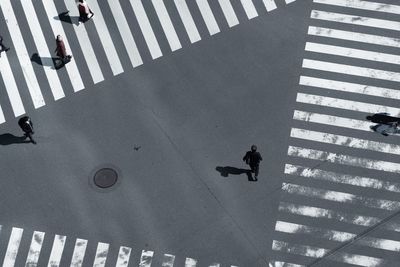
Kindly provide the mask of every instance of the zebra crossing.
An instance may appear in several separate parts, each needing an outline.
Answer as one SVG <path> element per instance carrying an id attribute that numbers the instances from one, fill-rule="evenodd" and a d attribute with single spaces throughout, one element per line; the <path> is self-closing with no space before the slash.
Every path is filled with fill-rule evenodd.
<path id="1" fill-rule="evenodd" d="M 8 44 L 12 49 L 0 57 L 0 71 L 2 79 L 0 86 L 0 93 L 3 97 L 0 102 L 0 124 L 5 122 L 7 117 L 13 117 L 4 111 L 12 110 L 13 116 L 17 117 L 25 114 L 32 104 L 34 109 L 45 106 L 47 102 L 66 98 L 70 83 L 74 93 L 105 80 L 107 76 L 115 76 L 144 64 L 144 51 L 140 51 L 134 36 L 142 35 L 152 60 L 162 57 L 166 50 L 173 52 L 183 48 L 182 36 L 186 35 L 193 44 L 206 37 L 201 35 L 198 28 L 199 23 L 205 23 L 210 37 L 220 32 L 221 28 L 215 16 L 216 8 L 220 9 L 228 26 L 233 27 L 239 24 L 238 14 L 230 0 L 218 0 L 216 5 L 208 0 L 195 0 L 191 2 L 184 0 L 165 1 L 161 0 L 151 0 L 151 7 L 157 16 L 158 22 L 148 16 L 149 8 L 142 0 L 129 0 L 130 10 L 126 10 L 126 3 L 122 1 L 109 0 L 105 1 L 87 0 L 88 4 L 96 15 L 86 24 L 80 24 L 78 20 L 78 12 L 76 0 L 67 0 L 62 3 L 57 3 L 53 0 L 34 1 L 30 0 L 20 0 L 20 5 L 10 0 L 0 0 L 0 9 L 4 18 L 10 37 Z M 289 4 L 294 0 L 240 0 L 241 7 L 246 14 L 248 20 L 277 8 L 277 3 Z M 67 80 L 61 73 L 65 70 L 57 70 L 53 59 L 52 46 L 56 35 L 62 35 L 68 54 L 82 54 L 84 57 L 73 56 L 71 62 L 65 65 Z M 121 39 L 131 64 L 128 68 L 121 61 L 121 54 L 116 48 L 110 29 L 116 28 Z M 184 29 L 186 33 L 178 33 L 169 13 L 171 9 L 176 10 Z M 89 33 L 89 29 L 93 34 L 93 28 L 99 37 L 102 52 L 95 49 L 93 37 Z M 101 64 L 99 57 L 104 54 L 112 75 L 106 74 L 107 68 Z M 42 70 L 31 62 L 34 52 L 41 62 Z M 157 36 L 153 26 L 159 23 L 165 36 Z M 168 49 L 162 49 L 159 38 L 166 38 Z M 31 37 L 36 48 L 33 52 L 26 44 Z M 82 69 L 88 69 L 91 79 L 81 76 Z M 52 100 L 43 93 L 44 87 L 48 87 L 52 95 Z M 77 39 L 79 47 L 71 47 L 69 39 Z M 257 9 L 255 3 L 258 1 L 264 5 L 264 10 Z M 194 11 L 199 11 L 202 21 L 192 15 Z M 27 89 L 30 99 L 25 99 L 21 93 Z M 45 80 L 38 78 L 38 73 L 44 71 Z M 112 18 L 105 17 L 104 12 L 110 10 Z M 133 20 L 137 21 L 139 29 L 133 28 Z M 51 29 L 44 30 L 44 24 L 49 24 Z M 47 18 L 38 16 L 43 10 Z M 26 19 L 29 28 L 22 27 Z M 128 16 L 129 12 L 133 12 L 135 18 Z M 73 32 L 69 31 L 71 23 Z M 25 16 L 16 15 L 21 13 Z M 7 109 L 2 108 L 7 105 Z M 22 76 L 23 80 L 18 79 Z"/>
<path id="2" fill-rule="evenodd" d="M 5 235 L 9 236 L 6 251 L 1 254 L 3 258 L 3 267 L 11 267 L 16 266 L 17 257 L 19 262 L 24 262 L 25 267 L 43 266 L 44 262 L 50 267 L 66 266 L 75 267 L 87 266 L 100 267 L 108 266 L 125 267 L 130 266 L 151 267 L 156 258 L 161 262 L 163 267 L 183 266 L 188 267 L 204 266 L 215 267 L 229 266 L 234 267 L 239 267 L 232 265 L 223 265 L 214 262 L 208 263 L 187 257 L 181 257 L 166 253 L 160 255 L 150 250 L 136 250 L 126 246 L 121 246 L 115 251 L 118 255 L 113 255 L 112 245 L 102 242 L 92 243 L 85 239 L 78 238 L 71 240 L 64 235 L 50 235 L 40 231 L 27 231 L 21 228 L 15 227 L 9 229 L 0 225 L 0 232 L 2 240 Z M 95 253 L 93 258 L 86 255 L 88 250 L 90 250 L 90 246 L 95 246 Z M 67 242 L 73 242 L 74 246 L 71 252 L 65 250 Z M 42 250 L 46 242 L 51 245 L 50 251 Z M 24 242 L 28 243 L 26 248 Z M 29 235 L 24 239 L 24 235 Z"/>
<path id="3" fill-rule="evenodd" d="M 313 0 L 313 4 L 298 89 L 289 142 L 287 162 L 284 167 L 282 192 L 272 245 L 273 256 L 270 260 L 269 267 L 338 266 L 400 266 L 400 220 L 399 181 L 400 165 L 399 134 L 384 137 L 370 129 L 375 124 L 365 119 L 367 115 L 386 112 L 394 116 L 400 116 L 399 102 L 400 62 L 400 40 L 398 36 L 400 29 L 400 5 L 395 5 L 384 0 L 377 2 L 370 0 Z"/>

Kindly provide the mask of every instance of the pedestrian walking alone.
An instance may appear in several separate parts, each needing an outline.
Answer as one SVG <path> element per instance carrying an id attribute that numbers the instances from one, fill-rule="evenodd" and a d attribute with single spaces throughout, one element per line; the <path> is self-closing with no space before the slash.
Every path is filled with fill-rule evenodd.
<path id="1" fill-rule="evenodd" d="M 79 0 L 78 6 L 79 12 L 80 15 L 79 20 L 84 23 L 85 22 L 91 18 L 92 18 L 94 14 L 90 8 L 89 7 L 85 0 Z"/>
<path id="2" fill-rule="evenodd" d="M 251 148 L 251 150 L 246 152 L 245 156 L 243 157 L 243 161 L 244 161 L 250 166 L 251 170 L 251 172 L 255 174 L 255 180 L 256 182 L 258 177 L 259 171 L 259 165 L 262 160 L 261 154 L 258 152 L 257 151 L 257 147 L 256 145 L 252 145 Z"/>
<path id="3" fill-rule="evenodd" d="M 61 66 L 65 65 L 67 63 L 71 60 L 72 56 L 67 54 L 65 46 L 63 39 L 61 35 L 57 35 L 56 40 L 56 48 L 55 50 L 56 54 L 60 59 L 62 63 Z"/>
<path id="4" fill-rule="evenodd" d="M 3 38 L 4 37 L 0 36 L 0 56 L 1 58 L 1 53 L 4 52 L 10 51 L 8 50 L 11 48 L 4 46 L 3 42 Z"/>
<path id="5" fill-rule="evenodd" d="M 25 137 L 30 139 L 30 141 L 34 144 L 36 144 L 36 142 L 33 138 L 32 136 L 34 133 L 33 124 L 31 120 L 28 116 L 23 116 L 25 117 L 20 118 L 18 122 L 18 123 L 20 127 L 23 131 L 25 133 Z"/>

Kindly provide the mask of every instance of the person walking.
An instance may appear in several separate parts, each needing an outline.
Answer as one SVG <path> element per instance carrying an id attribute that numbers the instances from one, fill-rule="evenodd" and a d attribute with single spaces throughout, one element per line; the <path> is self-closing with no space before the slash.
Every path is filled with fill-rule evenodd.
<path id="1" fill-rule="evenodd" d="M 89 20 L 89 19 L 93 17 L 94 13 L 92 11 L 89 7 L 85 0 L 79 0 L 78 6 L 79 12 L 80 15 L 79 20 L 84 23 L 85 22 Z"/>
<path id="2" fill-rule="evenodd" d="M 8 50 L 11 48 L 4 46 L 3 42 L 3 38 L 4 37 L 0 36 L 0 56 L 1 58 L 1 53 L 4 52 L 10 51 Z"/>
<path id="3" fill-rule="evenodd" d="M 19 119 L 18 123 L 20 127 L 23 131 L 25 133 L 25 137 L 30 139 L 30 141 L 34 144 L 36 144 L 36 142 L 33 138 L 32 136 L 34 133 L 33 124 L 31 120 L 28 116 L 24 116 Z"/>
<path id="4" fill-rule="evenodd" d="M 245 156 L 243 157 L 243 161 L 244 161 L 250 166 L 251 170 L 251 172 L 255 174 L 255 181 L 259 180 L 257 179 L 259 172 L 259 164 L 262 159 L 261 155 L 258 151 L 257 153 L 257 147 L 256 145 L 252 145 L 251 148 L 251 150 L 246 152 Z"/>
<path id="5" fill-rule="evenodd" d="M 65 46 L 63 39 L 61 35 L 57 35 L 56 40 L 56 48 L 55 50 L 56 54 L 60 59 L 62 63 L 61 66 L 65 65 L 67 63 L 71 60 L 72 56 L 67 54 Z"/>

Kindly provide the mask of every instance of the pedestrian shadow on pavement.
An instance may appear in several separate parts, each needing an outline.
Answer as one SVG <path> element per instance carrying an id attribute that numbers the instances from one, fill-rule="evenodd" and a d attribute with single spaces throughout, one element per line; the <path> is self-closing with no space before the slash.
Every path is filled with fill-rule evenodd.
<path id="1" fill-rule="evenodd" d="M 59 61 L 59 58 L 55 57 L 54 58 L 50 57 L 41 57 L 37 54 L 39 53 L 34 53 L 31 57 L 31 61 L 43 66 L 50 66 L 52 70 L 53 69 L 59 69 L 57 62 Z"/>
<path id="2" fill-rule="evenodd" d="M 0 135 L 0 145 L 21 144 L 19 143 L 30 143 L 30 142 L 28 139 L 27 141 L 25 136 L 16 136 L 12 134 L 8 133 L 6 133 Z"/>
<path id="3" fill-rule="evenodd" d="M 79 16 L 70 16 L 68 11 L 60 13 L 58 16 L 53 17 L 55 18 L 53 19 L 57 19 L 63 22 L 69 23 L 71 24 L 75 24 L 79 26 Z"/>
<path id="4" fill-rule="evenodd" d="M 251 170 L 239 168 L 227 166 L 224 167 L 218 166 L 216 167 L 216 171 L 220 172 L 221 176 L 226 177 L 227 177 L 231 174 L 232 175 L 237 175 L 246 174 L 248 178 L 248 181 L 254 181 L 251 174 Z"/>

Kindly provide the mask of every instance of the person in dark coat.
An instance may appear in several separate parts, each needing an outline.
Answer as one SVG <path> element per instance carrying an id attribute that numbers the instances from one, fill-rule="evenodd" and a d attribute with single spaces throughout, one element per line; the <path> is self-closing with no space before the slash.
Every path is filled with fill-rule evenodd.
<path id="1" fill-rule="evenodd" d="M 81 0 L 79 0 L 78 6 L 80 17 L 79 15 L 79 20 L 82 22 L 86 22 L 88 20 L 93 17 L 94 14 L 86 2 L 87 1 Z"/>
<path id="2" fill-rule="evenodd" d="M 392 124 L 396 122 L 400 123 L 400 118 L 391 116 L 389 116 L 389 113 L 378 113 L 371 116 L 367 116 L 366 119 L 374 123 L 385 124 Z"/>
<path id="3" fill-rule="evenodd" d="M 30 139 L 30 141 L 34 144 L 36 144 L 36 142 L 33 138 L 32 136 L 34 133 L 33 124 L 31 120 L 28 116 L 24 116 L 19 119 L 18 123 L 20 127 L 23 131 L 25 133 L 25 137 Z"/>
<path id="4" fill-rule="evenodd" d="M 251 148 L 251 150 L 246 152 L 245 156 L 243 157 L 243 161 L 244 161 L 250 166 L 252 174 L 253 173 L 255 173 L 255 177 L 254 177 L 256 181 L 259 173 L 259 164 L 262 159 L 261 155 L 258 151 L 257 153 L 257 147 L 256 145 L 252 145 Z"/>
<path id="5" fill-rule="evenodd" d="M 3 43 L 3 38 L 4 37 L 0 36 L 0 56 L 1 58 L 1 53 L 3 52 L 7 52 L 10 48 L 5 46 Z"/>
<path id="6" fill-rule="evenodd" d="M 72 56 L 67 54 L 65 46 L 63 39 L 61 35 L 57 35 L 56 40 L 56 51 L 55 49 L 56 54 L 61 60 L 63 65 L 69 62 L 72 57 Z"/>

